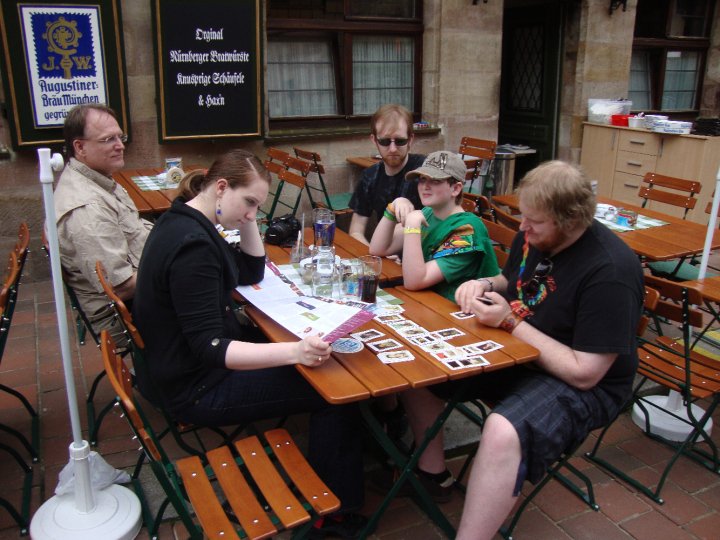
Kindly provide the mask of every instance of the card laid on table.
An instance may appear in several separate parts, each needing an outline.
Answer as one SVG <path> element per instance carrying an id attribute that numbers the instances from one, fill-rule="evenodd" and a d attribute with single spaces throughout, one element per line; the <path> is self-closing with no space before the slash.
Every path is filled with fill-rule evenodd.
<path id="1" fill-rule="evenodd" d="M 377 352 L 383 352 L 394 349 L 401 348 L 403 345 L 394 339 L 386 339 L 378 341 L 368 342 L 366 345 L 373 350 Z"/>
<path id="2" fill-rule="evenodd" d="M 394 350 L 394 351 L 378 353 L 377 357 L 385 364 L 409 361 L 414 360 L 414 355 L 409 351 L 405 349 Z"/>
<path id="3" fill-rule="evenodd" d="M 459 336 L 465 335 L 465 333 L 460 330 L 456 328 L 447 328 L 449 329 L 438 330 L 440 331 L 431 332 L 431 335 L 439 339 L 444 340 L 449 340 Z"/>
<path id="4" fill-rule="evenodd" d="M 361 341 L 362 342 L 366 342 L 384 336 L 385 334 L 379 331 L 374 329 L 370 329 L 362 332 L 351 334 L 351 336 Z"/>
<path id="5" fill-rule="evenodd" d="M 419 326 L 414 327 L 404 327 L 400 329 L 396 330 L 401 336 L 408 339 L 421 336 L 429 334 L 426 329 Z"/>
<path id="6" fill-rule="evenodd" d="M 476 316 L 472 313 L 468 313 L 461 311 L 456 311 L 458 312 L 454 312 L 450 313 L 450 315 L 456 318 L 462 320 L 471 318 Z"/>
<path id="7" fill-rule="evenodd" d="M 376 316 L 376 320 L 384 324 L 388 324 L 394 322 L 405 321 L 406 319 L 396 312 L 392 314 L 384 314 Z"/>

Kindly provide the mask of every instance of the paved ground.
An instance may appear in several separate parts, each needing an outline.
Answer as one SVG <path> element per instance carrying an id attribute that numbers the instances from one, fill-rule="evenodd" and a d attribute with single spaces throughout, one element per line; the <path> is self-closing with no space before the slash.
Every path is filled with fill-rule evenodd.
<path id="1" fill-rule="evenodd" d="M 720 535 L 720 477 L 685 459 L 681 459 L 674 467 L 663 493 L 665 505 L 658 505 L 611 478 L 581 457 L 574 457 L 573 462 L 593 479 L 600 512 L 592 511 L 556 482 L 551 482 L 525 513 L 514 537 L 537 540 L 552 539 L 651 539 L 656 540 L 717 539 Z M 52 290 L 50 282 L 22 283 L 19 302 L 0 369 L 0 381 L 21 391 L 36 405 L 41 417 L 41 461 L 34 466 L 32 497 L 33 510 L 53 494 L 59 471 L 68 460 L 68 446 L 72 441 Z M 634 470 L 651 483 L 658 481 L 660 468 L 669 459 L 669 452 L 662 446 L 646 438 L 624 413 L 607 438 L 603 453 L 614 456 L 625 468 Z M 410 500 L 396 500 L 382 520 L 374 538 L 389 540 L 411 539 L 420 540 L 445 537 L 424 516 Z M 130 468 L 137 458 L 137 444 L 131 440 L 125 420 L 113 412 L 102 427 L 98 450 L 110 464 L 119 468 Z M 73 333 L 72 346 L 75 379 L 79 396 L 82 425 L 86 430 L 84 398 L 93 379 L 102 367 L 99 352 L 92 343 L 79 347 Z M 22 478 L 15 464 L 3 452 L 0 464 L 0 496 L 19 506 Z M 27 416 L 3 393 L 0 397 L 0 421 L 28 433 Z M 0 539 L 19 537 L 19 531 L 5 510 L 0 507 Z M 463 498 L 458 491 L 443 509 L 453 523 L 457 523 L 462 510 Z M 183 526 L 169 522 L 162 527 L 161 538 L 186 538 Z M 378 503 L 378 496 L 368 489 L 365 512 L 370 513 Z M 111 398 L 109 385 L 102 383 L 99 398 L 101 403 Z M 290 424 L 292 429 L 302 431 L 303 419 L 299 418 Z M 461 460 L 453 459 L 450 468 L 458 469 Z M 720 444 L 720 433 L 716 428 L 712 438 Z M 9 442 L 7 435 L 0 433 L 0 442 Z M 144 528 L 139 538 L 148 538 Z M 592 434 L 586 446 L 595 441 Z M 464 429 L 460 423 L 454 429 Z"/>

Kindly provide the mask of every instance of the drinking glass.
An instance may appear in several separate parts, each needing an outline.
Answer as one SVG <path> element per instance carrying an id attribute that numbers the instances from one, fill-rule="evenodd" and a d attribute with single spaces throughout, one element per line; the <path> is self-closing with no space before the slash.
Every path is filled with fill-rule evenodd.
<path id="1" fill-rule="evenodd" d="M 335 227 L 336 227 L 334 214 L 330 209 L 322 208 L 313 209 L 314 246 L 332 246 L 334 241 Z"/>
<path id="2" fill-rule="evenodd" d="M 359 295 L 361 301 L 369 303 L 376 303 L 376 297 L 382 266 L 382 259 L 377 256 L 368 255 L 360 257 L 362 267 L 359 279 Z"/>
<path id="3" fill-rule="evenodd" d="M 334 249 L 319 249 L 313 256 L 312 287 L 312 292 L 313 296 L 318 296 L 332 298 L 336 279 L 336 269 Z"/>
<path id="4" fill-rule="evenodd" d="M 340 294 L 341 298 L 358 299 L 359 297 L 359 279 L 362 272 L 362 265 L 359 259 L 351 259 L 349 260 L 342 260 L 339 268 Z"/>

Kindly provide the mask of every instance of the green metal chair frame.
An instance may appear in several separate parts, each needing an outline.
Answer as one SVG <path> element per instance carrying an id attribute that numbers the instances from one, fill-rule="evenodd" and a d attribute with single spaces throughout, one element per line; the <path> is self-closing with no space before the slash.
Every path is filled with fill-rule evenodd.
<path id="1" fill-rule="evenodd" d="M 29 231 L 26 224 L 22 222 L 16 244 L 9 254 L 6 275 L 0 287 L 0 361 L 1 363 L 9 333 L 13 314 L 17 303 L 20 280 L 28 252 L 29 238 Z M 25 536 L 29 533 L 31 493 L 33 477 L 33 467 L 27 463 L 16 449 L 4 443 L 0 443 L 0 449 L 10 455 L 20 468 L 23 474 L 22 498 L 19 510 L 8 500 L 0 495 L 0 506 L 6 509 L 11 517 L 19 526 L 21 536 Z M 0 390 L 16 398 L 26 410 L 30 417 L 30 425 L 31 433 L 30 440 L 18 430 L 5 424 L 0 423 L 0 430 L 14 437 L 28 453 L 33 463 L 37 463 L 39 459 L 39 416 L 26 397 L 15 389 L 0 383 Z"/>
<path id="2" fill-rule="evenodd" d="M 600 435 L 593 449 L 586 454 L 587 458 L 604 468 L 659 504 L 664 502 L 660 495 L 671 469 L 683 454 L 713 472 L 720 473 L 720 454 L 717 447 L 705 430 L 708 422 L 720 401 L 720 372 L 717 361 L 691 348 L 692 327 L 702 325 L 702 313 L 694 307 L 702 303 L 702 295 L 698 290 L 672 281 L 646 275 L 646 284 L 659 292 L 661 298 L 651 314 L 679 324 L 682 338 L 677 340 L 660 334 L 654 341 L 641 338 L 638 353 L 640 360 L 638 373 L 642 378 L 635 388 L 631 400 L 645 416 L 645 432 L 648 437 L 664 444 L 674 450 L 674 454 L 665 466 L 655 489 L 642 483 L 597 454 L 607 428 Z M 641 391 L 647 382 L 661 385 L 670 390 L 680 392 L 687 419 L 667 410 L 673 417 L 689 426 L 689 433 L 683 442 L 670 441 L 652 432 L 647 410 L 651 407 L 661 408 L 658 404 L 648 401 Z M 701 400 L 707 400 L 702 404 L 707 406 L 701 417 L 697 418 L 691 406 Z M 702 448 L 701 444 L 707 444 L 708 450 Z"/>
<path id="3" fill-rule="evenodd" d="M 349 203 L 353 193 L 351 192 L 343 192 L 330 195 L 323 177 L 325 173 L 325 169 L 321 161 L 321 157 L 317 152 L 305 150 L 298 147 L 293 147 L 294 152 L 296 157 L 307 161 L 311 163 L 310 172 L 315 174 L 318 180 L 319 186 L 314 184 L 308 176 L 306 179 L 306 189 L 312 208 L 324 207 L 328 208 L 336 214 L 352 213 Z M 313 191 L 320 196 L 321 200 L 317 200 L 313 195 Z"/>
<path id="4" fill-rule="evenodd" d="M 200 455 L 189 456 L 173 462 L 165 451 L 134 396 L 131 374 L 122 356 L 116 353 L 113 342 L 107 331 L 103 331 L 101 349 L 108 378 L 117 394 L 117 399 L 166 497 L 155 515 L 150 512 L 145 495 L 137 477 L 133 474 L 133 484 L 139 495 L 145 523 L 151 536 L 155 537 L 168 505 L 172 505 L 192 539 L 209 538 L 265 538 L 276 533 L 278 529 L 295 529 L 294 538 L 304 538 L 317 517 L 336 511 L 340 506 L 340 501 L 322 482 L 304 458 L 285 430 L 275 429 L 265 433 L 265 445 L 254 435 Z M 196 513 L 199 525 L 192 518 L 191 509 Z"/>

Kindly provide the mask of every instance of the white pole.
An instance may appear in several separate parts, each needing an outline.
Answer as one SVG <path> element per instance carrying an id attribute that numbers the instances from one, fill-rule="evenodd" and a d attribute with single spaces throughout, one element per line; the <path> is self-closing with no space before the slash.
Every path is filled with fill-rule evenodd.
<path id="1" fill-rule="evenodd" d="M 130 490 L 114 484 L 96 493 L 92 488 L 90 461 L 90 446 L 82 437 L 69 341 L 66 306 L 62 279 L 53 191 L 53 170 L 63 169 L 63 159 L 58 153 L 51 157 L 49 148 L 38 149 L 40 180 L 42 185 L 51 268 L 64 373 L 73 440 L 69 447 L 70 460 L 74 465 L 74 498 L 67 495 L 55 495 L 45 502 L 33 516 L 30 527 L 31 537 L 35 540 L 93 539 L 97 538 L 127 540 L 135 538 L 141 526 L 141 511 L 138 499 Z"/>
<path id="2" fill-rule="evenodd" d="M 706 232 L 706 236 L 699 272 L 699 278 L 701 279 L 706 276 L 708 263 L 714 234 L 716 229 L 718 210 L 720 206 L 720 168 L 716 175 L 716 184 L 712 202 L 711 213 L 709 219 L 708 227 Z"/>

